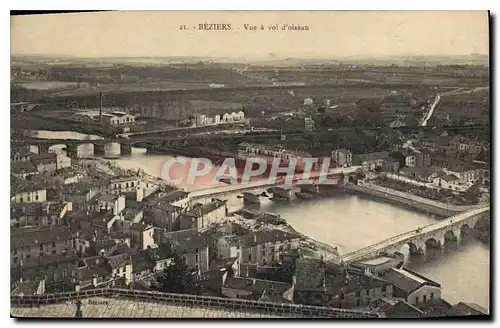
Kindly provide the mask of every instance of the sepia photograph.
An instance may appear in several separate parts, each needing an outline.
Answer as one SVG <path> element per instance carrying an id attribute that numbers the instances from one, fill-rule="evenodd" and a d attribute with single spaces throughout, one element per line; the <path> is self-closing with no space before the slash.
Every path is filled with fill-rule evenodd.
<path id="1" fill-rule="evenodd" d="M 460 318 L 491 319 L 491 182 L 490 12 L 481 11 L 127 11 L 44 13 L 10 12 L 10 315 L 17 320 L 51 318 L 81 319 L 120 318 L 145 319 L 383 319 Z"/>

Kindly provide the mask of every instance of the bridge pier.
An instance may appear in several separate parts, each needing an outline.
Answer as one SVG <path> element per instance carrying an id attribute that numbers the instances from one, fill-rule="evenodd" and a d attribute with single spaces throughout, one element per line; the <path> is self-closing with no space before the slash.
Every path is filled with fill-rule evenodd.
<path id="1" fill-rule="evenodd" d="M 274 198 L 279 199 L 285 199 L 289 201 L 295 199 L 295 192 L 300 191 L 300 189 L 296 187 L 273 187 L 271 188 L 270 188 L 273 195 L 273 200 Z"/>
<path id="2" fill-rule="evenodd" d="M 243 197 L 244 203 L 256 204 L 260 204 L 261 203 L 259 194 L 255 194 L 251 192 L 243 192 Z"/>
<path id="3" fill-rule="evenodd" d="M 67 156 L 73 159 L 78 158 L 78 146 L 74 144 L 71 144 L 66 146 L 66 152 Z"/>
<path id="4" fill-rule="evenodd" d="M 304 185 L 300 186 L 300 191 L 305 193 L 318 194 L 319 192 L 319 185 L 309 184 L 311 185 Z"/>
<path id="5" fill-rule="evenodd" d="M 105 147 L 103 143 L 95 143 L 94 146 L 94 154 L 97 156 L 101 156 L 105 155 Z"/>
<path id="6" fill-rule="evenodd" d="M 109 142 L 104 145 L 104 156 L 107 157 L 119 157 L 121 154 L 121 147 L 120 143 L 116 142 Z"/>
<path id="7" fill-rule="evenodd" d="M 121 141 L 120 146 L 121 155 L 131 155 L 132 149 L 132 147 L 130 143 L 128 142 L 122 142 Z"/>

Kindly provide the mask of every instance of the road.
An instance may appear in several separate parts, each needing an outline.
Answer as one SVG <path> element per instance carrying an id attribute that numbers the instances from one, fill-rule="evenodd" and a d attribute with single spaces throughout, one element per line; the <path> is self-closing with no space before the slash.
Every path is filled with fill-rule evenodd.
<path id="1" fill-rule="evenodd" d="M 429 108 L 428 112 L 424 116 L 421 121 L 421 126 L 427 126 L 428 121 L 432 116 L 436 107 L 439 103 L 441 99 L 442 96 L 446 96 L 462 94 L 470 93 L 489 89 L 489 87 L 479 87 L 469 90 L 461 90 L 464 88 L 459 88 L 448 92 L 442 93 L 438 93 L 434 99 L 434 100 Z"/>

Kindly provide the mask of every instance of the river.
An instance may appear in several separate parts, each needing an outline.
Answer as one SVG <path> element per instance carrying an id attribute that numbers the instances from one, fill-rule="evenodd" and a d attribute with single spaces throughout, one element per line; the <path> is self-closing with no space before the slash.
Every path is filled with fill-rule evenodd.
<path id="1" fill-rule="evenodd" d="M 326 198 L 311 200 L 296 200 L 289 204 L 274 202 L 264 199 L 260 207 L 260 211 L 265 211 L 279 213 L 298 231 L 312 238 L 338 247 L 342 254 L 372 244 L 400 233 L 433 223 L 436 219 L 431 216 L 379 201 L 355 195 L 342 194 Z M 405 249 L 407 267 L 441 284 L 443 298 L 453 305 L 461 301 L 475 303 L 489 310 L 490 273 L 490 250 L 486 244 L 471 238 L 465 238 L 460 244 L 446 243 L 443 250 L 431 250 L 424 256 L 409 256 Z M 116 164 L 123 168 L 135 170 L 140 169 L 149 174 L 161 177 L 165 163 L 173 156 L 159 155 L 147 155 L 145 150 L 133 148 L 132 155 L 115 160 Z M 228 200 L 229 211 L 237 210 L 243 206 L 241 199 L 234 196 Z M 211 185 L 211 178 L 197 182 L 197 188 L 205 188 Z M 56 138 L 65 138 L 63 133 Z M 66 135 L 67 139 L 75 136 Z M 187 189 L 192 190 L 189 186 L 183 186 Z M 50 134 L 53 139 L 57 135 Z"/>
<path id="2" fill-rule="evenodd" d="M 319 241 L 338 246 L 340 253 L 346 253 L 407 231 L 436 222 L 434 217 L 390 204 L 359 196 L 346 194 L 311 200 L 296 200 L 289 204 L 274 202 L 264 199 L 260 207 L 260 211 L 265 211 L 279 213 L 298 231 Z M 407 267 L 441 284 L 443 298 L 452 304 L 462 301 L 475 303 L 489 310 L 489 292 L 490 288 L 489 273 L 490 266 L 489 259 L 490 252 L 488 246 L 477 240 L 469 238 L 460 244 L 446 244 L 442 251 L 431 251 L 425 256 L 409 256 L 405 249 Z M 146 155 L 144 150 L 132 149 L 132 157 L 125 157 L 114 161 L 125 169 L 142 169 L 151 175 L 160 176 L 164 165 L 172 156 L 156 155 Z M 237 210 L 243 206 L 241 199 L 233 195 L 228 202 L 229 210 Z M 197 187 L 206 188 L 211 182 L 207 180 Z"/>

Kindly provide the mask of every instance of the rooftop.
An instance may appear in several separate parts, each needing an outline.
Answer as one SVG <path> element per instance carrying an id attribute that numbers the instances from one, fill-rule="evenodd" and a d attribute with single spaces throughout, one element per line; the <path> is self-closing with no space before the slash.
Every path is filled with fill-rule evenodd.
<path id="1" fill-rule="evenodd" d="M 431 285 L 436 287 L 440 287 L 440 284 L 437 283 L 414 272 L 404 268 L 398 269 L 392 267 L 389 271 L 382 276 L 383 279 L 392 283 L 396 287 L 408 293 L 410 293 L 419 288 L 425 284 Z"/>
<path id="2" fill-rule="evenodd" d="M 48 243 L 55 242 L 60 242 L 64 241 L 69 240 L 72 236 L 70 229 L 66 227 L 58 226 L 48 228 L 28 227 L 11 229 L 11 248 L 18 248 L 22 247 Z"/>
<path id="3" fill-rule="evenodd" d="M 165 237 L 169 240 L 175 250 L 181 252 L 192 252 L 200 248 L 207 247 L 211 242 L 209 236 L 204 235 L 200 233 L 195 229 L 190 229 L 186 230 L 183 230 L 172 232 L 165 233 Z"/>
<path id="4" fill-rule="evenodd" d="M 447 175 L 443 176 L 442 175 L 441 179 L 447 182 L 455 181 L 459 179 L 454 175 L 450 174 Z"/>
<path id="5" fill-rule="evenodd" d="M 67 204 L 67 203 L 60 202 L 56 203 L 52 202 L 48 202 L 44 203 L 25 203 L 11 204 L 11 218 L 21 217 L 25 215 L 29 216 L 52 215 L 59 215 Z"/>
<path id="6" fill-rule="evenodd" d="M 36 173 L 38 171 L 37 170 L 34 165 L 30 162 L 17 162 L 11 164 L 11 172 L 18 174 L 32 173 Z"/>
<path id="7" fill-rule="evenodd" d="M 372 276 L 351 272 L 347 275 L 343 274 L 327 274 L 326 279 L 325 285 L 328 293 L 332 295 L 339 295 L 355 291 L 364 290 L 368 290 L 392 284 L 379 278 Z"/>

